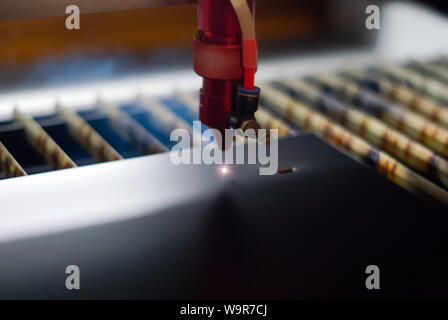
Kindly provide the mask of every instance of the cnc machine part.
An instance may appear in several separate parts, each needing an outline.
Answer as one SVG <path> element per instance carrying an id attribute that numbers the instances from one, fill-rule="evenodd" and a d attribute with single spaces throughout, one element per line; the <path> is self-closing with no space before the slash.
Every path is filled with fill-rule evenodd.
<path id="1" fill-rule="evenodd" d="M 349 104 L 341 102 L 331 96 L 319 91 L 317 87 L 310 84 L 302 80 L 292 79 L 285 79 L 281 83 L 296 93 L 300 100 L 305 102 L 326 115 L 333 120 L 339 123 L 375 146 L 384 150 L 410 167 L 415 169 L 441 184 L 446 188 L 448 187 L 448 161 L 430 149 L 396 130 L 372 116 L 362 111 L 358 110 Z"/>
<path id="2" fill-rule="evenodd" d="M 230 0 L 237 16 L 242 34 L 242 60 L 244 79 L 243 83 L 246 90 L 254 90 L 254 81 L 255 71 L 257 67 L 257 62 L 258 58 L 254 19 L 246 0 Z"/>
<path id="3" fill-rule="evenodd" d="M 426 78 L 422 75 L 412 70 L 398 65 L 388 64 L 383 64 L 373 67 L 372 69 L 381 73 L 385 75 L 389 78 L 395 82 L 406 85 L 414 90 L 418 91 L 444 104 L 448 104 L 448 86 L 442 82 L 435 79 Z"/>
<path id="4" fill-rule="evenodd" d="M 258 124 L 264 129 L 278 129 L 278 133 L 279 137 L 293 136 L 298 134 L 298 131 L 276 116 L 260 105 L 255 114 L 255 118 Z M 179 91 L 176 95 L 176 99 L 177 99 L 187 106 L 197 115 L 198 107 L 199 103 L 195 93 L 191 92 L 186 92 L 180 93 Z M 237 135 L 234 137 L 240 140 L 241 136 Z"/>
<path id="5" fill-rule="evenodd" d="M 243 57 L 242 34 L 238 17 L 230 0 L 198 0 L 198 32 L 195 39 L 195 50 L 194 69 L 203 79 L 203 84 L 200 94 L 200 119 L 203 124 L 223 132 L 228 126 L 228 119 L 233 110 L 238 86 L 243 85 Z M 255 5 L 255 0 L 247 0 L 247 5 L 253 17 Z"/>
<path id="6" fill-rule="evenodd" d="M 238 86 L 237 92 L 234 111 L 229 118 L 229 127 L 235 129 L 241 128 L 244 132 L 248 128 L 255 129 L 255 130 L 259 129 L 259 126 L 255 120 L 255 113 L 258 109 L 260 94 L 260 90 L 257 86 L 252 89 L 246 89 Z"/>
<path id="7" fill-rule="evenodd" d="M 355 82 L 351 81 L 340 76 L 329 74 L 320 74 L 312 77 L 324 90 L 336 95 L 348 102 L 352 103 L 360 109 L 375 116 L 391 126 L 443 155 L 448 157 L 448 130 L 435 124 L 431 121 L 414 112 L 408 110 L 400 105 L 392 103 L 382 96 L 378 95 L 373 91 L 363 88 Z"/>
<path id="8" fill-rule="evenodd" d="M 40 154 L 46 161 L 56 169 L 74 168 L 78 166 L 74 163 L 70 158 L 57 144 L 37 122 L 33 118 L 19 110 L 18 108 L 15 108 L 14 115 L 15 120 L 21 122 L 24 127 L 28 141 Z"/>
<path id="9" fill-rule="evenodd" d="M 186 106 L 197 116 L 198 115 L 199 107 L 199 100 L 197 96 L 196 92 L 191 92 L 187 93 L 177 93 L 176 95 L 176 99 L 183 103 Z M 246 138 L 237 134 L 235 135 L 234 136 L 234 143 L 241 144 L 239 143 L 244 143 L 246 142 Z"/>
<path id="10" fill-rule="evenodd" d="M 345 72 L 343 74 L 363 85 L 380 93 L 395 102 L 397 102 L 409 110 L 414 111 L 422 115 L 436 124 L 441 125 L 448 129 L 448 110 L 445 105 L 429 97 L 414 91 L 406 86 L 392 81 L 386 77 L 382 77 L 375 73 L 366 71 L 359 69 L 352 69 Z"/>
<path id="11" fill-rule="evenodd" d="M 143 154 L 154 154 L 167 152 L 169 149 L 163 144 L 151 133 L 147 130 L 138 122 L 125 112 L 120 110 L 119 106 L 113 103 L 108 103 L 100 100 L 98 102 L 98 106 L 102 112 L 103 112 L 108 116 L 112 128 L 126 141 L 127 141 L 133 145 Z"/>
<path id="12" fill-rule="evenodd" d="M 442 189 L 418 174 L 408 168 L 386 153 L 374 147 L 363 139 L 330 120 L 329 118 L 301 103 L 291 98 L 281 91 L 268 84 L 263 84 L 261 87 L 264 93 L 262 102 L 282 115 L 292 123 L 317 134 L 324 140 L 341 149 L 347 152 L 355 158 L 376 170 L 376 171 L 407 190 L 414 193 L 426 195 L 448 204 L 448 192 Z"/>
<path id="13" fill-rule="evenodd" d="M 7 177 L 11 177 L 26 176 L 27 174 L 3 144 L 4 143 L 0 142 L 0 169 L 5 173 Z"/>
<path id="14" fill-rule="evenodd" d="M 278 137 L 294 136 L 298 134 L 297 130 L 296 130 L 282 120 L 278 118 L 261 106 L 257 111 L 255 115 L 258 124 L 264 129 L 278 129 Z"/>
<path id="15" fill-rule="evenodd" d="M 157 121 L 157 123 L 166 136 L 169 137 L 174 130 L 179 129 L 183 129 L 187 131 L 192 138 L 193 132 L 192 125 L 188 123 L 168 108 L 156 100 L 148 97 L 138 97 L 137 101 L 140 107 L 144 109 L 150 115 L 153 120 Z"/>
<path id="16" fill-rule="evenodd" d="M 442 67 L 434 66 L 427 62 L 418 61 L 416 60 L 412 60 L 407 66 L 409 69 L 414 70 L 418 72 L 429 79 L 435 79 L 436 81 L 440 81 L 445 84 L 448 84 L 448 71 L 447 71 Z"/>
<path id="17" fill-rule="evenodd" d="M 123 158 L 119 153 L 80 116 L 76 112 L 57 104 L 56 109 L 57 113 L 66 120 L 69 130 L 73 137 L 99 161 L 109 161 L 122 160 Z"/>

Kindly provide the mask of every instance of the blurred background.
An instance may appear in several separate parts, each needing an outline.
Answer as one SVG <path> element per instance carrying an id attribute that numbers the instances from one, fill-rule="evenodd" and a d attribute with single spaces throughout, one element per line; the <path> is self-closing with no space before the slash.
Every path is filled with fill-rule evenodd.
<path id="1" fill-rule="evenodd" d="M 0 22 L 0 93 L 17 88 L 52 85 L 113 77 L 136 73 L 183 68 L 190 68 L 192 64 L 192 40 L 197 30 L 196 13 L 196 4 L 186 4 L 142 9 L 84 14 L 81 6 L 81 30 L 67 30 L 64 25 L 67 15 L 55 17 Z M 261 61 L 292 54 L 303 54 L 373 46 L 377 35 L 377 31 L 367 31 L 364 27 L 365 9 L 368 4 L 382 5 L 393 1 L 360 0 L 356 1 L 344 0 L 319 1 L 309 0 L 256 0 L 256 19 Z M 445 0 L 420 1 L 438 14 L 446 14 L 448 6 Z"/>
<path id="2" fill-rule="evenodd" d="M 81 29 L 74 31 L 65 29 L 65 16 L 52 17 L 19 21 L 0 21 L 0 89 L 6 90 L 19 86 L 27 86 L 52 84 L 89 78 L 107 77 L 142 71 L 150 69 L 186 67 L 192 65 L 192 39 L 197 31 L 196 12 L 196 4 L 186 4 L 142 9 L 86 14 L 81 6 Z M 364 29 L 354 26 L 363 26 L 364 11 L 367 1 L 357 1 L 343 0 L 336 1 L 288 0 L 257 0 L 256 5 L 257 34 L 259 39 L 261 59 L 271 56 L 293 51 L 304 52 L 318 48 L 343 47 L 361 45 L 372 38 L 365 36 Z"/>

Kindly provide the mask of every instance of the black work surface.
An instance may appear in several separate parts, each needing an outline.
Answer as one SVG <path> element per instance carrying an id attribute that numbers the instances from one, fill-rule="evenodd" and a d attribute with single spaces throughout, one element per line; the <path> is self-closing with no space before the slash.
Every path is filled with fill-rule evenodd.
<path id="1" fill-rule="evenodd" d="M 135 176 L 139 188 L 145 188 L 145 182 L 151 180 L 151 168 L 156 165 L 158 172 L 170 172 L 170 178 L 162 183 L 173 188 L 172 202 L 156 211 L 148 206 L 144 215 L 115 222 L 44 235 L 0 244 L 0 298 L 91 298 L 222 299 L 369 298 L 446 297 L 448 261 L 447 257 L 448 213 L 446 209 L 415 197 L 374 172 L 337 151 L 311 134 L 280 141 L 280 167 L 295 166 L 297 172 L 261 177 L 253 166 L 233 166 L 229 177 L 222 178 L 211 166 L 187 166 L 175 167 L 169 163 L 168 155 L 141 158 L 127 163 L 149 169 Z M 65 288 L 65 267 L 72 264 L 78 265 L 81 271 L 81 289 L 70 291 Z M 381 290 L 367 290 L 365 286 L 367 265 L 377 265 L 381 272 Z M 176 193 L 184 189 L 197 194 L 185 201 L 176 201 Z M 89 193 L 89 179 L 100 179 L 90 173 L 85 178 L 85 194 Z M 111 175 L 115 171 L 115 164 L 110 166 Z M 48 180 L 50 189 L 53 174 Z M 79 206 L 83 206 L 81 192 Z"/>

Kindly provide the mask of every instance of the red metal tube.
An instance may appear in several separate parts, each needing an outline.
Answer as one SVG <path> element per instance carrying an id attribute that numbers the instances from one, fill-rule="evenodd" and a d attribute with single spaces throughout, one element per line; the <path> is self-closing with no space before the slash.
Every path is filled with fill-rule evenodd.
<path id="1" fill-rule="evenodd" d="M 241 32 L 238 20 L 233 8 L 229 0 L 198 0 L 198 33 L 195 40 L 205 44 L 219 45 L 217 51 L 230 49 L 236 45 L 241 45 Z M 199 75 L 204 76 L 203 85 L 200 95 L 200 119 L 202 123 L 212 128 L 219 129 L 222 133 L 228 126 L 228 118 L 233 109 L 237 86 L 242 84 L 243 80 L 242 73 L 236 75 L 230 71 L 226 77 L 222 77 L 206 75 L 195 68 Z M 247 0 L 252 13 L 254 15 L 255 4 L 255 0 Z"/>

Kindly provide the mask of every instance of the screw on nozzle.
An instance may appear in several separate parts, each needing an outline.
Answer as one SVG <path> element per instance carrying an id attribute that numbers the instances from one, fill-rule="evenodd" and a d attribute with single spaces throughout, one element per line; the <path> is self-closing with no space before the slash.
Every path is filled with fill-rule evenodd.
<path id="1" fill-rule="evenodd" d="M 260 94 L 260 89 L 256 87 L 250 90 L 242 87 L 237 87 L 237 94 L 235 104 L 235 111 L 229 118 L 229 126 L 234 129 L 241 129 L 244 133 L 247 129 L 251 129 L 255 131 L 255 138 L 259 137 L 259 129 L 261 129 L 255 118 L 255 113 L 258 109 Z M 269 144 L 270 140 L 269 132 L 266 132 L 261 139 L 264 143 Z"/>

